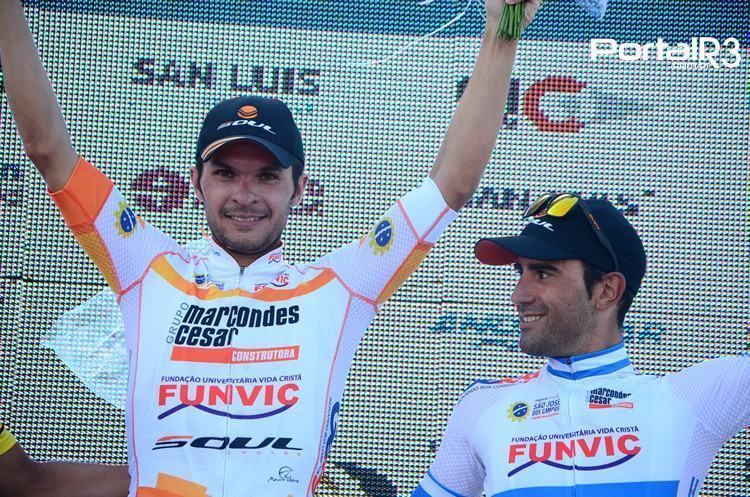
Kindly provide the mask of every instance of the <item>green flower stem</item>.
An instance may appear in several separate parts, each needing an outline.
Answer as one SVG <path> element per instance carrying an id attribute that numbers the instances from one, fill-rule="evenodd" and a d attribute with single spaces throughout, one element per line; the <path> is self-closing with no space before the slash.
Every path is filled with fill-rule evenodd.
<path id="1" fill-rule="evenodd" d="M 512 39 L 519 39 L 521 34 L 521 30 L 524 14 L 523 2 L 512 5 L 505 5 L 500 19 L 498 24 L 497 33 L 497 38 Z"/>

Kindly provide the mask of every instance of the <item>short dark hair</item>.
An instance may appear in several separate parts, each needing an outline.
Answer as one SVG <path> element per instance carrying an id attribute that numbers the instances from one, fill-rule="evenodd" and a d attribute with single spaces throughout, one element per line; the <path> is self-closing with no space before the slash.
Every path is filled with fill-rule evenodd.
<path id="1" fill-rule="evenodd" d="M 599 282 L 606 273 L 594 266 L 584 261 L 581 261 L 583 265 L 583 277 L 587 293 L 590 299 L 593 295 L 593 291 L 595 284 Z M 617 316 L 618 325 L 622 330 L 624 323 L 624 318 L 631 306 L 635 296 L 633 292 L 626 287 L 625 291 L 620 299 Z"/>
<path id="2" fill-rule="evenodd" d="M 301 161 L 297 161 L 292 164 L 292 176 L 295 192 L 297 187 L 298 181 L 302 174 L 304 169 L 304 165 Z M 198 180 L 200 181 L 202 174 L 204 162 L 200 159 L 197 159 L 195 166 L 198 172 Z"/>

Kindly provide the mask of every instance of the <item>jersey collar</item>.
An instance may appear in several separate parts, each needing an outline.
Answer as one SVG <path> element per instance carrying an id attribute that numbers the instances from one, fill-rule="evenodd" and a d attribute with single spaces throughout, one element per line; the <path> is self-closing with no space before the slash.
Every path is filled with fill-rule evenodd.
<path id="1" fill-rule="evenodd" d="M 212 254 L 211 261 L 215 266 L 222 270 L 237 274 L 241 272 L 247 274 L 273 271 L 285 265 L 283 254 L 283 244 L 261 256 L 242 270 L 236 260 L 214 241 L 212 236 L 208 238 Z"/>
<path id="2" fill-rule="evenodd" d="M 577 380 L 585 378 L 605 375 L 620 372 L 633 373 L 635 372 L 622 341 L 616 345 L 602 350 L 577 356 L 548 358 L 547 369 L 551 375 L 570 380 Z"/>

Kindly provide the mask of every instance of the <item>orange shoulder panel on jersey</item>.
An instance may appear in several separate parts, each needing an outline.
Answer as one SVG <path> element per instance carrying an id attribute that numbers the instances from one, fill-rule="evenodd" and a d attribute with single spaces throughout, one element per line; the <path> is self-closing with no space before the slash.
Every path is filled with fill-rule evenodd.
<path id="1" fill-rule="evenodd" d="M 382 304 L 389 299 L 421 264 L 433 246 L 433 244 L 422 242 L 418 242 L 417 244 L 400 266 L 386 285 L 376 300 L 378 304 Z"/>
<path id="2" fill-rule="evenodd" d="M 66 223 L 84 250 L 93 260 L 114 292 L 118 294 L 122 291 L 113 260 L 104 242 L 95 226 L 95 220 L 105 204 L 113 188 L 111 180 L 83 158 L 79 158 L 73 172 L 63 188 L 56 192 L 48 192 L 57 205 Z"/>
<path id="3" fill-rule="evenodd" d="M 49 193 L 59 208 L 68 226 L 74 228 L 86 223 L 93 223 L 106 201 L 113 187 L 111 180 L 83 158 L 79 157 L 78 161 L 69 179 L 61 190 Z"/>

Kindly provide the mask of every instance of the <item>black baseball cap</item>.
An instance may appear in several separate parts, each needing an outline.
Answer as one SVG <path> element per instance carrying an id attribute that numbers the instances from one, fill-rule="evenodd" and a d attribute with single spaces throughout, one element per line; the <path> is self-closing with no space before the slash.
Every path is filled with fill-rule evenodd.
<path id="1" fill-rule="evenodd" d="M 250 140 L 267 148 L 276 158 L 283 169 L 299 163 L 302 168 L 305 160 L 301 134 L 288 107 L 281 100 L 257 96 L 241 96 L 220 102 L 207 113 L 198 138 L 196 153 L 196 161 L 203 162 L 210 159 L 213 153 L 225 144 L 238 140 Z"/>
<path id="2" fill-rule="evenodd" d="M 577 205 L 563 217 L 544 216 L 531 218 L 529 222 L 518 236 L 480 239 L 475 246 L 475 256 L 483 263 L 493 265 L 502 265 L 514 263 L 518 257 L 541 260 L 555 260 L 580 259 L 605 272 L 615 271 L 615 267 L 624 275 L 627 287 L 635 296 L 640 286 L 646 270 L 646 255 L 641 239 L 635 230 L 622 213 L 608 201 L 603 199 L 581 199 L 595 219 L 612 246 L 616 259 L 616 266 L 609 252 L 597 236 L 582 207 Z"/>

